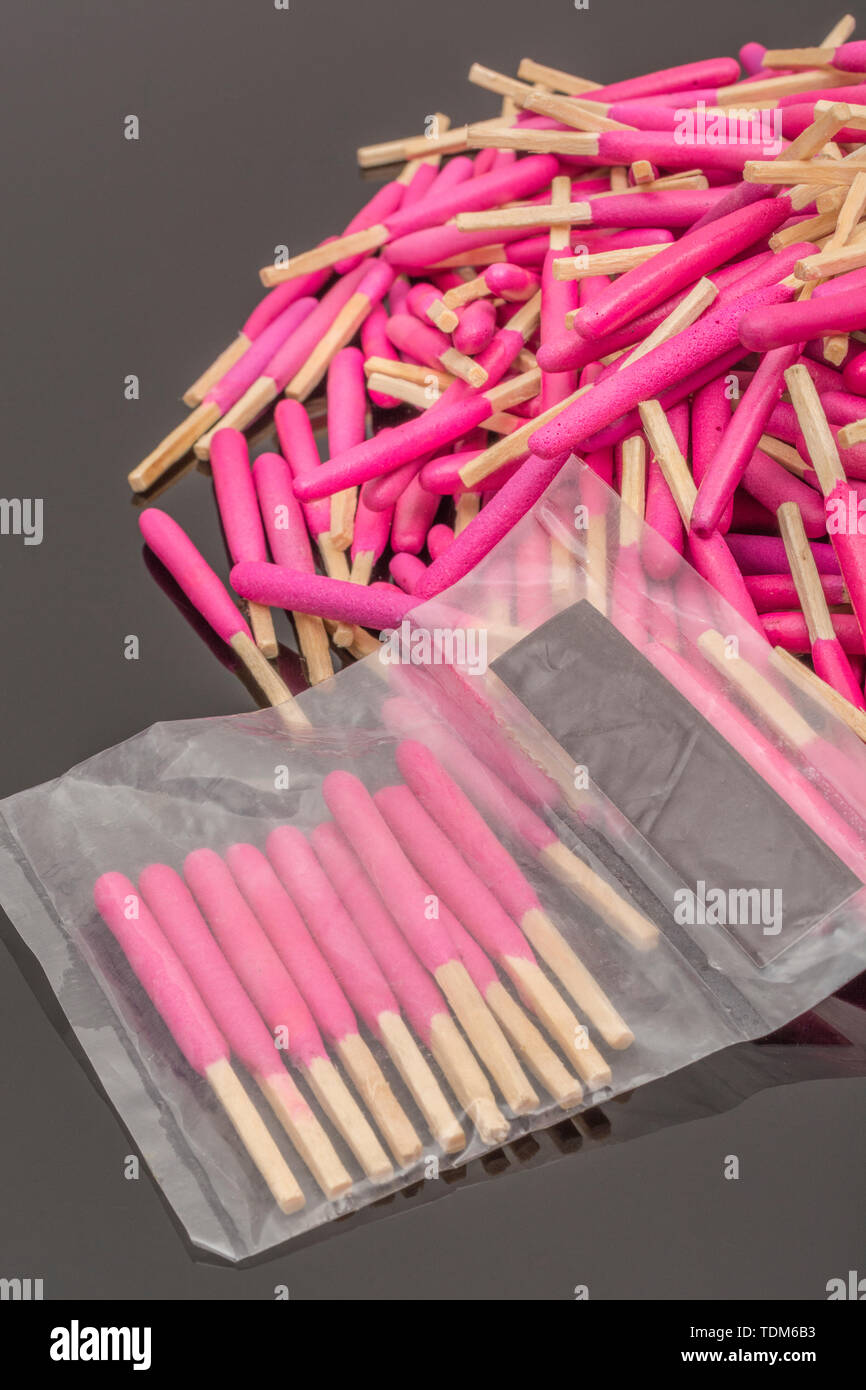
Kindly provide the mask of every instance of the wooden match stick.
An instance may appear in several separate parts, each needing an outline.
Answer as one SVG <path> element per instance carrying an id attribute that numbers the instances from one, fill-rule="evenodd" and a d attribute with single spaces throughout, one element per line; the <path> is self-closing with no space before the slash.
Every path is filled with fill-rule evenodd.
<path id="1" fill-rule="evenodd" d="M 527 58 L 523 58 L 518 68 L 518 77 L 529 83 L 537 83 L 568 95 L 575 95 L 597 89 L 600 84 L 536 62 Z"/>
<path id="2" fill-rule="evenodd" d="M 847 481 L 839 456 L 837 446 L 813 382 L 805 366 L 798 364 L 785 371 L 785 381 L 805 440 L 808 453 L 822 492 L 826 497 L 838 483 Z"/>
<path id="3" fill-rule="evenodd" d="M 454 530 L 455 536 L 461 534 L 480 512 L 480 496 L 476 493 L 464 492 L 457 499 L 455 505 L 455 517 Z"/>
<path id="4" fill-rule="evenodd" d="M 128 475 L 129 486 L 137 493 L 145 492 L 175 463 L 182 459 L 198 439 L 219 421 L 222 413 L 218 404 L 205 401 L 193 410 L 187 418 L 164 438 Z"/>
<path id="5" fill-rule="evenodd" d="M 661 467 L 666 481 L 685 525 L 689 528 L 697 494 L 697 487 L 680 451 L 662 406 L 656 399 L 639 403 L 639 411 L 644 429 L 651 448 Z"/>
<path id="6" fill-rule="evenodd" d="M 838 443 L 842 448 L 847 449 L 866 440 L 866 417 L 847 424 L 841 428 L 838 435 Z"/>
<path id="7" fill-rule="evenodd" d="M 355 292 L 338 313 L 304 364 L 285 387 L 285 396 L 304 402 L 322 379 L 333 359 L 352 339 L 375 305 L 380 302 L 395 278 L 394 271 L 382 262 L 374 262 Z"/>
<path id="8" fill-rule="evenodd" d="M 837 87 L 841 85 L 850 85 L 851 73 L 842 74 L 831 69 L 822 71 L 795 72 L 759 81 L 743 81 L 718 89 L 715 98 L 717 106 L 724 107 L 743 105 L 752 108 L 765 102 L 775 104 L 781 97 L 826 87 Z"/>
<path id="9" fill-rule="evenodd" d="M 558 880 L 565 884 L 583 900 L 620 936 L 641 951 L 655 948 L 659 935 L 658 928 L 637 909 L 630 904 L 611 884 L 558 840 L 541 852 L 540 857 Z"/>
<path id="10" fill-rule="evenodd" d="M 774 685 L 743 657 L 732 654 L 724 636 L 714 629 L 706 629 L 697 639 L 697 647 L 714 667 L 734 684 L 756 712 L 796 748 L 806 748 L 815 741 L 816 733 L 795 707 L 776 689 Z"/>
<path id="11" fill-rule="evenodd" d="M 621 502 L 619 543 L 621 547 L 640 544 L 641 525 L 645 512 L 647 465 L 645 440 L 642 435 L 633 435 L 624 440 L 621 447 L 621 472 L 620 495 Z"/>
<path id="12" fill-rule="evenodd" d="M 369 380 L 374 374 L 378 378 L 388 378 L 392 380 L 403 380 L 415 385 L 428 386 L 433 383 L 439 392 L 443 392 L 456 380 L 451 374 L 423 365 L 373 356 L 365 359 L 364 370 Z M 370 388 L 368 379 L 368 389 L 378 390 L 378 386 Z"/>
<path id="13" fill-rule="evenodd" d="M 777 159 L 768 161 L 758 160 L 745 162 L 743 169 L 743 179 L 747 182 L 754 182 L 763 184 L 796 185 L 804 184 L 813 187 L 825 187 L 829 188 L 852 183 L 858 174 L 857 163 L 846 164 L 846 162 Z"/>
<path id="14" fill-rule="evenodd" d="M 239 360 L 251 345 L 251 340 L 241 331 L 236 337 L 214 360 L 183 394 L 183 402 L 192 408 L 198 406 L 211 388 L 220 380 L 234 363 Z"/>
<path id="15" fill-rule="evenodd" d="M 590 221 L 591 207 L 584 201 L 570 203 L 564 208 L 552 208 L 550 204 L 543 203 L 505 207 L 486 211 L 458 213 L 455 220 L 458 227 L 461 231 L 494 230 L 510 228 L 542 228 L 566 223 L 573 224 Z"/>
<path id="16" fill-rule="evenodd" d="M 269 703 L 278 709 L 281 718 L 288 726 L 307 727 L 309 723 L 286 685 L 255 644 L 250 629 L 222 583 L 177 523 L 159 508 L 151 507 L 140 513 L 139 526 L 146 543 L 170 573 L 209 626 L 229 645 L 244 665 Z"/>
<path id="17" fill-rule="evenodd" d="M 579 280 L 591 276 L 620 274 L 642 264 L 662 251 L 669 249 L 671 243 L 654 243 L 647 245 L 571 257 L 561 257 L 556 260 L 553 267 L 553 277 L 558 280 Z"/>
<path id="18" fill-rule="evenodd" d="M 712 280 L 703 277 L 656 328 L 623 359 L 622 366 L 627 366 L 668 340 L 696 321 L 716 298 L 719 290 Z"/>
<path id="19" fill-rule="evenodd" d="M 766 434 L 759 437 L 758 448 L 784 467 L 795 476 L 802 480 L 810 469 L 811 465 L 804 460 L 793 446 L 772 436 Z"/>
<path id="20" fill-rule="evenodd" d="M 566 175 L 559 175 L 551 181 L 551 206 L 560 211 L 571 204 L 571 179 Z M 549 233 L 549 248 L 553 251 L 569 249 L 570 245 L 570 225 L 567 221 L 552 223 Z"/>
<path id="21" fill-rule="evenodd" d="M 460 478 L 465 487 L 473 487 L 505 465 L 519 458 L 527 452 L 529 439 L 535 430 L 552 420 L 591 388 L 591 384 L 581 387 L 564 400 L 548 408 L 466 464 L 460 470 Z"/>

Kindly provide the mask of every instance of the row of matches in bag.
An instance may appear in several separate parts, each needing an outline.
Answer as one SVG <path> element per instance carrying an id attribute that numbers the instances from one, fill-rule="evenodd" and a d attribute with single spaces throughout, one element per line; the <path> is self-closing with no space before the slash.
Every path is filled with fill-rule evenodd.
<path id="1" fill-rule="evenodd" d="M 358 1017 L 388 1055 L 437 1145 L 449 1155 L 466 1148 L 467 1133 L 426 1054 L 433 1058 L 463 1113 L 487 1145 L 504 1141 L 512 1116 L 535 1112 L 542 1103 L 536 1083 L 565 1111 L 612 1082 L 611 1067 L 590 1032 L 613 1051 L 629 1047 L 635 1036 L 604 990 L 543 908 L 538 895 L 509 851 L 429 748 L 408 738 L 397 746 L 397 764 L 405 781 L 371 794 L 353 774 L 337 770 L 324 778 L 323 793 L 331 817 L 307 835 L 286 824 L 269 833 L 265 853 L 250 844 L 233 844 L 223 856 L 203 847 L 187 855 L 181 875 L 166 864 L 150 864 L 136 884 L 117 871 L 101 875 L 94 888 L 95 904 L 189 1065 L 207 1079 L 282 1211 L 302 1208 L 305 1194 L 230 1064 L 231 1053 L 247 1068 L 326 1198 L 336 1199 L 354 1184 L 322 1123 L 282 1062 L 286 1055 L 370 1181 L 386 1183 L 395 1171 L 383 1143 L 401 1169 L 421 1159 L 424 1143 L 359 1030 Z M 659 939 L 656 926 L 561 843 L 546 827 L 538 861 L 566 877 L 579 896 L 637 950 L 650 950 Z M 355 1095 L 331 1059 L 331 1050 L 351 1079 Z"/>

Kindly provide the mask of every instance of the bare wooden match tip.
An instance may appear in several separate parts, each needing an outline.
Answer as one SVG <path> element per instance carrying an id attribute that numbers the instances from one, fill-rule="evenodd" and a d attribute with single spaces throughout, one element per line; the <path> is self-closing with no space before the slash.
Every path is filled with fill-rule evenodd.
<path id="1" fill-rule="evenodd" d="M 444 299 L 436 298 L 429 303 L 425 311 L 426 316 L 444 333 L 451 334 L 458 327 L 459 319 L 452 306 Z"/>
<path id="2" fill-rule="evenodd" d="M 645 262 L 670 247 L 670 243 L 653 243 L 648 245 L 610 251 L 558 258 L 553 263 L 553 278 L 559 280 L 578 280 L 591 276 L 621 274 Z"/>
<path id="3" fill-rule="evenodd" d="M 714 301 L 719 293 L 717 286 L 709 278 L 703 277 L 660 324 L 639 344 L 624 359 L 622 365 L 626 367 L 678 334 L 697 320 Z"/>
<path id="4" fill-rule="evenodd" d="M 518 77 L 530 83 L 537 83 L 568 95 L 573 95 L 596 90 L 600 84 L 536 62 L 528 58 L 523 58 L 518 66 Z"/>
<path id="5" fill-rule="evenodd" d="M 182 399 L 190 407 L 198 406 L 212 387 L 222 378 L 232 365 L 241 358 L 250 345 L 250 340 L 242 332 L 230 343 L 184 393 Z"/>
<path id="6" fill-rule="evenodd" d="M 647 462 L 645 441 L 641 434 L 626 438 L 621 447 L 622 467 L 620 494 L 622 505 L 620 516 L 620 546 L 638 545 L 640 541 L 641 525 L 645 511 Z"/>
<path id="7" fill-rule="evenodd" d="M 331 1122 L 346 1141 L 368 1178 L 375 1182 L 386 1182 L 393 1176 L 393 1167 L 367 1119 L 332 1062 L 323 1056 L 312 1060 L 306 1072 L 307 1079 L 319 1103 Z"/>
<path id="8" fill-rule="evenodd" d="M 382 223 L 344 236 L 289 259 L 285 264 L 264 266 L 259 272 L 261 283 L 267 287 L 272 287 L 301 275 L 332 266 L 343 259 L 377 250 L 387 242 L 389 235 L 387 227 Z"/>
<path id="9" fill-rule="evenodd" d="M 245 631 L 238 631 L 231 639 L 230 645 L 251 675 L 262 693 L 271 705 L 282 710 L 289 721 L 299 727 L 307 727 L 309 722 L 280 676 Z"/>
<path id="10" fill-rule="evenodd" d="M 477 390 L 483 387 L 488 379 L 488 373 L 483 366 L 455 348 L 451 347 L 442 352 L 439 358 L 440 363 L 448 372 L 466 382 Z"/>
<path id="11" fill-rule="evenodd" d="M 129 473 L 128 480 L 133 491 L 137 493 L 145 492 L 192 448 L 194 443 L 213 425 L 220 420 L 221 412 L 219 406 L 212 403 L 204 402 L 191 412 L 187 418 L 164 438 L 156 448 Z"/>
<path id="12" fill-rule="evenodd" d="M 634 1033 L 618 1012 L 605 992 L 549 917 L 539 908 L 532 908 L 522 917 L 520 924 L 531 945 L 566 989 L 608 1045 L 619 1051 L 627 1047 L 634 1041 Z"/>
<path id="13" fill-rule="evenodd" d="M 435 136 L 419 135 L 363 147 L 357 149 L 357 159 L 360 168 L 373 168 L 395 163 L 405 163 L 438 155 L 458 153 L 466 148 L 467 125 L 447 129 Z"/>
<path id="14" fill-rule="evenodd" d="M 835 49 L 831 47 L 809 47 L 801 48 L 766 50 L 763 56 L 763 66 L 767 68 L 802 69 L 819 68 L 832 65 Z"/>
<path id="15" fill-rule="evenodd" d="M 358 492 L 356 486 L 332 495 L 330 505 L 330 534 L 333 544 L 339 549 L 345 551 L 352 545 L 354 531 L 354 522 Z"/>
<path id="16" fill-rule="evenodd" d="M 542 851 L 540 856 L 557 877 L 593 908 L 615 931 L 639 950 L 652 949 L 658 944 L 659 930 L 647 917 L 629 903 L 617 890 L 558 840 Z"/>
<path id="17" fill-rule="evenodd" d="M 383 1012 L 378 1019 L 383 1044 L 425 1119 L 432 1135 L 446 1153 L 460 1152 L 465 1146 L 466 1137 L 449 1104 L 433 1072 L 402 1018 L 397 1013 Z"/>
<path id="18" fill-rule="evenodd" d="M 256 644 L 261 652 L 267 659 L 272 660 L 278 655 L 279 647 L 275 632 L 271 610 L 267 607 L 249 600 L 246 605 L 250 627 Z"/>
<path id="19" fill-rule="evenodd" d="M 534 1024 L 498 980 L 491 984 L 485 994 L 487 1005 L 525 1065 L 541 1083 L 561 1108 L 570 1109 L 579 1103 L 583 1096 L 583 1089 L 576 1077 L 571 1074 Z"/>
<path id="20" fill-rule="evenodd" d="M 551 153 L 595 157 L 599 155 L 599 138 L 598 134 L 573 131 L 541 130 L 523 127 L 511 127 L 502 125 L 492 128 L 486 125 L 477 124 L 468 127 L 467 144 L 469 148 L 487 148 L 512 149 L 529 153 Z"/>
<path id="21" fill-rule="evenodd" d="M 506 962 L 506 969 L 516 985 L 521 996 L 531 1004 L 532 1009 L 582 1078 L 595 1089 L 610 1082 L 610 1068 L 589 1038 L 588 1031 L 537 964 L 523 957 L 509 957 Z"/>
<path id="22" fill-rule="evenodd" d="M 523 101 L 525 109 L 558 121 L 578 131 L 596 133 L 613 130 L 634 130 L 633 126 L 615 120 L 604 114 L 605 108 L 599 103 L 576 103 L 570 98 L 536 89 L 530 91 Z"/>
<path id="23" fill-rule="evenodd" d="M 571 225 L 590 221 L 591 209 L 586 202 L 570 202 L 563 207 L 540 203 L 513 206 L 489 210 L 458 213 L 455 220 L 459 230 L 469 231 L 543 227 L 566 224 Z"/>
<path id="24" fill-rule="evenodd" d="M 350 342 L 371 310 L 371 301 L 366 294 L 356 291 L 340 310 L 305 362 L 285 388 L 285 396 L 303 403 L 324 377 L 331 362 L 338 352 Z"/>
<path id="25" fill-rule="evenodd" d="M 283 1126 L 297 1152 L 312 1174 L 325 1196 L 333 1201 L 352 1187 L 353 1180 L 341 1162 L 330 1140 L 316 1117 L 303 1100 L 288 1072 L 256 1077 L 260 1089 Z"/>
<path id="26" fill-rule="evenodd" d="M 796 502 L 786 502 L 778 507 L 776 514 L 780 532 L 802 612 L 806 622 L 810 643 L 814 644 L 819 639 L 835 639 L 835 633 L 817 567 L 808 542 L 800 510 Z"/>
<path id="27" fill-rule="evenodd" d="M 366 1042 L 357 1034 L 346 1034 L 334 1047 L 400 1167 L 408 1167 L 419 1158 L 423 1150 L 420 1138 L 403 1110 Z"/>
<path id="28" fill-rule="evenodd" d="M 250 1157 L 265 1181 L 280 1209 L 287 1214 L 300 1210 L 306 1204 L 303 1193 L 259 1113 L 227 1060 L 221 1059 L 211 1064 L 204 1073 Z"/>
<path id="29" fill-rule="evenodd" d="M 488 1081 L 476 1058 L 450 1016 L 440 1012 L 431 1020 L 430 1050 L 465 1112 L 485 1143 L 501 1143 L 507 1136 L 510 1124 L 498 1107 Z"/>
<path id="30" fill-rule="evenodd" d="M 845 449 L 850 448 L 866 440 L 866 416 L 841 428 L 838 435 L 838 443 Z"/>
<path id="31" fill-rule="evenodd" d="M 474 1049 L 491 1074 L 507 1104 L 515 1114 L 525 1113 L 537 1107 L 538 1097 L 527 1078 L 495 1018 L 462 963 L 455 959 L 439 967 L 434 976 L 438 983 Z"/>
<path id="32" fill-rule="evenodd" d="M 315 685 L 330 679 L 334 673 L 327 632 L 322 619 L 309 614 L 293 613 L 293 619 L 300 649 L 310 685 Z"/>

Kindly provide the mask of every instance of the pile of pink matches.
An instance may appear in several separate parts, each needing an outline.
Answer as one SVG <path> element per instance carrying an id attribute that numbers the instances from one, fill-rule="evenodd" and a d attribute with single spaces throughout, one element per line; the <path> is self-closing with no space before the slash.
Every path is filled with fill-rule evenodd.
<path id="1" fill-rule="evenodd" d="M 290 724 L 306 724 L 279 671 L 274 609 L 290 613 L 310 684 L 330 678 L 336 650 L 360 658 L 377 649 L 382 634 L 471 572 L 536 504 L 574 454 L 669 546 L 653 548 L 653 574 L 686 558 L 810 692 L 866 740 L 866 48 L 846 16 L 817 49 L 769 50 L 750 42 L 736 59 L 712 58 L 606 86 L 524 59 L 513 78 L 473 64 L 469 79 L 503 100 L 498 117 L 460 128 L 438 115 L 425 134 L 359 150 L 363 168 L 401 164 L 338 236 L 259 274 L 268 290 L 238 334 L 184 396 L 192 412 L 129 476 L 139 494 L 177 478 L 189 453 L 209 463 L 231 563 L 227 586 L 166 512 L 148 506 L 139 519 L 148 546 Z M 634 1042 L 631 1026 L 545 911 L 519 866 L 487 825 L 484 776 L 465 793 L 466 763 L 443 735 L 435 751 L 408 737 L 396 750 L 402 782 L 374 792 L 345 770 L 325 777 L 322 794 L 331 816 L 309 832 L 278 826 L 263 845 L 193 850 L 182 870 L 151 863 L 135 882 L 111 871 L 96 882 L 95 902 L 190 1066 L 207 1079 L 281 1209 L 303 1206 L 302 1189 L 228 1058 L 241 1060 L 326 1199 L 352 1189 L 346 1155 L 374 1183 L 418 1162 L 426 1144 L 359 1030 L 359 1020 L 386 1052 L 436 1145 L 458 1154 L 472 1126 L 486 1145 L 503 1141 L 511 1117 L 533 1113 L 542 1091 L 566 1111 L 611 1081 L 609 1056 Z M 636 950 L 651 950 L 659 931 L 630 901 L 563 845 L 544 820 L 499 786 L 497 811 L 512 834 Z M 318 1108 L 297 1088 L 272 1042 L 284 1027 L 289 1057 Z M 640 552 L 614 580 L 639 584 Z M 550 549 L 551 585 L 569 556 Z M 443 917 L 425 913 L 431 887 Z M 259 450 L 261 417 L 274 447 Z M 315 432 L 327 421 L 324 459 Z"/>
<path id="2" fill-rule="evenodd" d="M 574 451 L 768 638 L 822 680 L 822 692 L 862 732 L 866 574 L 861 498 L 866 466 L 866 44 L 849 40 L 855 22 L 846 16 L 817 49 L 771 51 L 751 42 L 734 58 L 708 59 L 606 86 L 523 59 L 516 79 L 473 64 L 469 79 L 503 98 L 499 117 L 456 129 L 438 115 L 424 134 L 359 150 L 364 168 L 403 162 L 338 236 L 259 274 L 269 289 L 237 336 L 185 395 L 192 412 L 129 476 L 134 490 L 147 492 L 190 452 L 210 462 L 233 568 L 230 587 L 249 604 L 250 625 L 235 617 L 266 659 L 278 652 L 270 609 L 292 611 L 310 683 L 333 673 L 333 644 L 358 657 L 374 649 L 378 630 L 468 572 L 534 503 Z M 273 404 L 279 452 L 261 453 L 251 470 L 245 434 Z M 146 511 L 141 522 L 149 542 L 162 523 Z M 327 418 L 324 462 L 313 432 Z"/>

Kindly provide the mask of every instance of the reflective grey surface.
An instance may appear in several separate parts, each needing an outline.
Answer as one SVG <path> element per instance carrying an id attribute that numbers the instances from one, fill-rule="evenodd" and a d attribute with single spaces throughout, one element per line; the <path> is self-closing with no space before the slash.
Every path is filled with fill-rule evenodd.
<path id="1" fill-rule="evenodd" d="M 495 114 L 497 102 L 464 81 L 472 59 L 511 72 L 524 54 L 604 81 L 729 50 L 750 39 L 781 45 L 818 43 L 837 14 L 779 1 L 718 7 L 593 0 L 584 12 L 565 0 L 516 3 L 296 0 L 283 12 L 267 0 L 152 0 L 146 5 L 46 3 L 7 8 L 0 64 L 4 138 L 3 496 L 44 499 L 44 539 L 39 546 L 1 535 L 4 735 L 0 795 L 43 780 L 154 721 L 247 709 L 251 698 L 160 592 L 144 563 L 125 473 L 184 413 L 179 394 L 238 328 L 257 297 L 256 270 L 281 242 L 299 252 L 346 222 L 371 188 L 356 171 L 354 146 L 421 130 L 426 113 L 442 109 L 458 121 Z M 596 1144 L 544 1166 L 510 1164 L 512 1176 L 456 1185 L 444 1201 L 394 1200 L 383 1219 L 361 1218 L 249 1270 L 208 1267 L 187 1248 L 147 1176 L 130 1183 L 121 1176 L 128 1140 L 65 1040 L 61 1018 L 31 961 L 7 931 L 3 936 L 0 1005 L 4 1142 L 0 1151 L 0 1275 L 42 1277 L 47 1297 L 270 1298 L 280 1283 L 296 1298 L 570 1298 L 576 1284 L 589 1284 L 591 1298 L 821 1298 L 827 1279 L 863 1265 L 862 1160 L 866 1084 L 861 1080 L 815 1082 L 768 1090 L 720 1116 L 671 1127 L 615 1148 Z M 162 500 L 220 569 L 225 555 L 206 478 L 192 472 Z M 725 1155 L 741 1156 L 740 1181 L 722 1179 Z M 140 377 L 140 400 L 124 400 L 124 377 Z M 140 117 L 140 140 L 122 138 L 128 114 Z M 140 660 L 123 657 L 129 634 L 140 638 Z"/>

